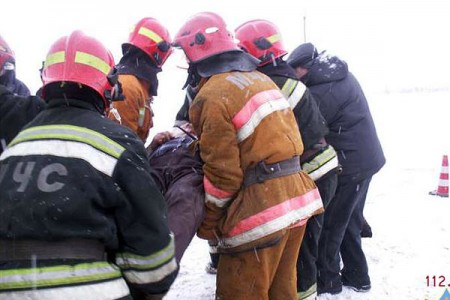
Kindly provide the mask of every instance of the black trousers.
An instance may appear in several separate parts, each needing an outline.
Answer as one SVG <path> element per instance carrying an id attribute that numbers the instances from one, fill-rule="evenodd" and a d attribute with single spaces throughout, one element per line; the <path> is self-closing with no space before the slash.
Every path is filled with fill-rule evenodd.
<path id="1" fill-rule="evenodd" d="M 317 269 L 316 264 L 318 256 L 318 248 L 319 240 L 322 230 L 324 219 L 324 214 L 320 214 L 314 216 L 308 220 L 305 233 L 297 262 L 297 292 L 304 292 L 310 289 L 317 282 Z M 322 199 L 325 211 L 332 200 L 336 190 L 338 181 L 338 176 L 336 172 L 331 172 L 320 179 L 316 183 Z"/>
<path id="2" fill-rule="evenodd" d="M 327 208 L 324 215 L 324 224 L 321 236 L 319 242 L 319 252 L 317 264 L 318 269 L 317 286 L 318 293 L 336 293 L 342 291 L 342 283 L 349 285 L 358 286 L 370 284 L 370 280 L 366 258 L 361 245 L 361 230 L 363 219 L 363 211 L 366 199 L 367 192 L 371 181 L 371 177 L 356 182 L 340 177 L 338 180 L 338 185 L 335 196 Z M 341 257 L 344 266 L 342 272 L 340 268 L 340 261 Z"/>

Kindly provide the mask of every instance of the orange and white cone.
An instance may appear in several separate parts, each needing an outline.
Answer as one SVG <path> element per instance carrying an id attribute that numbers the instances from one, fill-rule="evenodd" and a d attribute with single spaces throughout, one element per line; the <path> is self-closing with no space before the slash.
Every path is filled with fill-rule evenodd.
<path id="1" fill-rule="evenodd" d="M 433 191 L 428 194 L 432 195 L 435 195 L 443 197 L 449 197 L 449 179 L 448 160 L 448 156 L 444 154 L 442 162 L 442 167 L 439 179 L 439 184 L 437 190 Z"/>

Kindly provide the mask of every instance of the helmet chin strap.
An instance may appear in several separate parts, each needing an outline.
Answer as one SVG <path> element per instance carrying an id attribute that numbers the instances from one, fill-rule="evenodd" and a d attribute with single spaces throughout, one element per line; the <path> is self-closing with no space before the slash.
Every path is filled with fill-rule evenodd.
<path id="1" fill-rule="evenodd" d="M 123 94 L 122 86 L 119 80 L 118 79 L 118 72 L 116 67 L 113 67 L 107 76 L 108 81 L 112 88 L 111 90 L 105 90 L 105 98 L 109 101 L 123 101 L 125 98 Z"/>
<path id="2" fill-rule="evenodd" d="M 197 66 L 194 64 L 189 64 L 188 73 L 187 79 L 182 89 L 184 89 L 188 86 L 190 86 L 193 88 L 197 87 L 200 82 L 202 78 L 198 73 L 197 70 Z"/>

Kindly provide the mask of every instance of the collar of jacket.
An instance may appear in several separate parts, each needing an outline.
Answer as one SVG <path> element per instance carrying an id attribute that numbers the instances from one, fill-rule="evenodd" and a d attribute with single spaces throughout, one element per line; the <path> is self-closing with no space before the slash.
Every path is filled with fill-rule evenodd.
<path id="1" fill-rule="evenodd" d="M 53 98 L 55 99 L 52 99 L 48 100 L 47 109 L 49 109 L 64 106 L 76 107 L 79 108 L 91 110 L 97 112 L 99 112 L 93 103 L 87 102 L 90 100 L 69 99 Z"/>
<path id="2" fill-rule="evenodd" d="M 205 59 L 199 62 L 189 64 L 188 75 L 187 79 L 183 87 L 183 89 L 190 85 L 190 86 L 195 87 L 199 86 L 203 79 L 206 79 L 214 75 L 224 73 L 235 71 L 247 72 L 256 70 L 257 66 L 260 61 L 254 57 L 240 50 L 236 50 L 234 51 L 224 52 Z"/>
<path id="3" fill-rule="evenodd" d="M 270 77 L 273 76 L 278 76 L 290 78 L 296 80 L 298 80 L 296 76 L 295 70 L 291 67 L 286 62 L 281 59 L 277 59 L 271 63 L 270 63 L 263 66 L 257 68 L 257 70 L 261 72 Z"/>
<path id="4" fill-rule="evenodd" d="M 200 77 L 205 78 L 210 77 L 217 74 L 225 73 L 235 71 L 240 71 L 245 72 L 257 70 L 256 69 L 260 61 L 256 58 L 245 52 L 238 50 L 221 53 L 213 56 L 212 56 L 194 64 L 196 71 Z"/>

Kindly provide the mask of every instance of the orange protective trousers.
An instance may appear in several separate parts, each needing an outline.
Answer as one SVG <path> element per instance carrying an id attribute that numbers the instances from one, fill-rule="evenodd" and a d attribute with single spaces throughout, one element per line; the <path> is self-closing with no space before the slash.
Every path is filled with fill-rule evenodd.
<path id="1" fill-rule="evenodd" d="M 216 285 L 217 286 L 216 295 L 216 300 L 292 300 L 297 299 L 296 264 L 300 247 L 305 231 L 305 225 L 285 230 L 285 233 L 279 243 L 273 246 L 257 250 L 234 254 L 221 254 L 219 261 Z"/>

